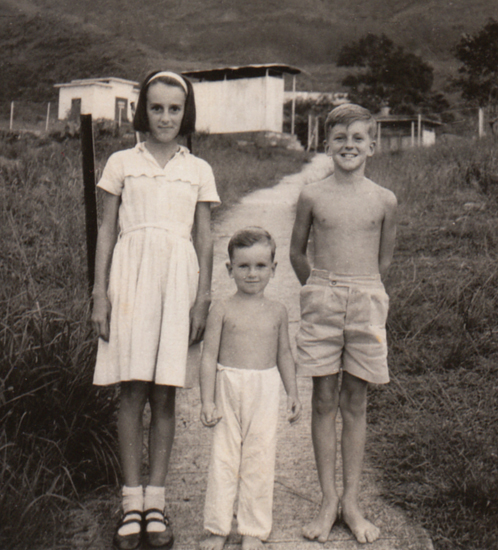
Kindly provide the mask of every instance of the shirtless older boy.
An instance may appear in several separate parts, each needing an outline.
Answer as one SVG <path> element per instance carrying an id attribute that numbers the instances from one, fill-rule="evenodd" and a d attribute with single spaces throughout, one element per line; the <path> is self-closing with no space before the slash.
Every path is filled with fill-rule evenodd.
<path id="1" fill-rule="evenodd" d="M 239 486 L 237 520 L 243 550 L 260 550 L 271 531 L 276 438 L 279 404 L 280 377 L 287 393 L 288 420 L 293 423 L 300 416 L 301 410 L 297 389 L 294 361 L 290 349 L 286 306 L 264 297 L 264 291 L 275 271 L 275 243 L 267 231 L 258 227 L 249 227 L 234 234 L 229 243 L 229 261 L 227 266 L 230 277 L 234 279 L 237 290 L 234 295 L 213 305 L 207 321 L 201 367 L 201 420 L 205 426 L 215 427 L 204 514 L 204 527 L 210 534 L 201 544 L 202 550 L 222 550 L 231 529 L 235 496 Z"/>
<path id="2" fill-rule="evenodd" d="M 299 198 L 291 244 L 291 263 L 301 284 L 301 324 L 297 337 L 299 374 L 313 376 L 312 415 L 312 437 L 322 496 L 321 506 L 317 517 L 302 529 L 305 537 L 325 542 L 337 517 L 340 503 L 343 518 L 359 542 L 372 542 L 379 537 L 379 529 L 365 518 L 359 506 L 358 497 L 366 435 L 367 383 L 384 384 L 389 382 L 385 323 L 388 309 L 388 298 L 381 281 L 392 260 L 396 230 L 395 222 L 397 202 L 393 193 L 369 180 L 364 175 L 366 160 L 374 154 L 376 123 L 369 111 L 357 105 L 345 104 L 334 109 L 326 119 L 327 153 L 334 162 L 334 173 L 325 179 L 305 187 Z M 339 499 L 335 482 L 336 450 L 336 416 L 340 408 L 342 419 L 343 496 Z M 312 270 L 307 257 L 308 239 L 313 228 Z M 342 369 L 342 383 L 338 377 Z"/>

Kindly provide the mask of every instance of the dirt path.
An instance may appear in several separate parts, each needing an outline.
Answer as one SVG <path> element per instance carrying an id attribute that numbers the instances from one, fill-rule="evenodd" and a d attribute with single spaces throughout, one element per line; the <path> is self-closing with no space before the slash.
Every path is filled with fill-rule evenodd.
<path id="1" fill-rule="evenodd" d="M 314 515 L 320 502 L 320 494 L 310 436 L 310 413 L 311 380 L 299 378 L 299 389 L 304 408 L 303 417 L 297 425 L 291 427 L 285 420 L 284 393 L 282 388 L 281 409 L 276 471 L 273 531 L 268 546 L 276 550 L 298 550 L 326 548 L 345 550 L 367 547 L 356 542 L 348 529 L 340 523 L 334 527 L 328 542 L 323 545 L 303 539 L 301 533 L 302 525 Z M 285 177 L 276 187 L 251 194 L 226 213 L 215 229 L 215 241 L 213 290 L 215 298 L 233 292 L 233 283 L 228 277 L 225 269 L 227 242 L 235 230 L 248 225 L 260 225 L 269 230 L 277 242 L 277 271 L 267 290 L 268 295 L 285 303 L 289 312 L 291 338 L 293 341 L 299 318 L 298 294 L 300 286 L 292 270 L 288 259 L 289 243 L 295 204 L 300 190 L 304 184 L 315 179 L 326 170 L 327 159 L 319 155 L 299 174 Z M 202 426 L 199 420 L 200 401 L 198 388 L 178 392 L 177 432 L 168 481 L 167 505 L 176 535 L 175 550 L 194 550 L 203 536 L 202 528 L 204 496 L 210 447 L 211 432 Z M 380 497 L 376 482 L 377 472 L 369 466 L 367 458 L 363 476 L 362 505 L 368 517 L 382 529 L 381 539 L 368 546 L 369 550 L 432 550 L 432 545 L 428 536 L 422 529 L 411 524 L 400 510 L 387 506 Z M 112 530 L 118 517 L 119 501 L 112 502 L 113 512 L 103 532 L 93 539 L 92 549 L 105 548 L 112 537 Z M 230 550 L 237 547 L 240 540 L 236 535 L 232 535 L 227 546 Z"/>

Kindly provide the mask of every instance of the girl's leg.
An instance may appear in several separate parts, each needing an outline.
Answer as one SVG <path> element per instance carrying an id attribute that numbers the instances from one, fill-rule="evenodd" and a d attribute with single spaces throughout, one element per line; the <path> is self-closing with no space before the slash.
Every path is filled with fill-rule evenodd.
<path id="1" fill-rule="evenodd" d="M 165 500 L 165 485 L 175 432 L 175 407 L 176 387 L 170 386 L 150 384 L 149 400 L 151 408 L 151 418 L 149 440 L 149 484 L 146 488 L 144 506 L 145 513 L 147 545 L 152 548 L 168 548 L 173 544 L 174 538 L 168 519 L 164 516 Z"/>
<path id="2" fill-rule="evenodd" d="M 138 487 L 141 483 L 141 472 L 143 441 L 143 413 L 148 394 L 148 383 L 139 381 L 131 381 L 129 382 L 122 382 L 120 386 L 120 406 L 118 416 L 118 430 L 120 453 L 125 485 L 129 487 Z"/>
<path id="3" fill-rule="evenodd" d="M 172 386 L 158 385 L 152 384 L 150 389 L 149 398 L 151 409 L 151 417 L 149 441 L 149 463 L 150 467 L 149 480 L 149 485 L 157 487 L 164 487 L 168 470 L 175 432 L 175 406 L 176 388 Z"/>
<path id="4" fill-rule="evenodd" d="M 118 415 L 118 431 L 121 461 L 125 484 L 122 491 L 123 500 L 122 505 L 124 515 L 123 519 L 125 523 L 118 526 L 114 543 L 119 548 L 133 548 L 138 546 L 140 542 L 139 536 L 140 532 L 141 514 L 143 507 L 143 490 L 140 480 L 142 458 L 143 436 L 143 414 L 148 392 L 148 386 L 146 382 L 133 381 L 120 383 L 120 405 Z"/>

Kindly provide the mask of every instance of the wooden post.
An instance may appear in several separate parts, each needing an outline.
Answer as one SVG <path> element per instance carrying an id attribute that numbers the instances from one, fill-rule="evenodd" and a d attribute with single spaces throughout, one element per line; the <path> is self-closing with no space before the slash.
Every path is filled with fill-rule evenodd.
<path id="1" fill-rule="evenodd" d="M 377 127 L 377 150 L 378 152 L 382 152 L 382 137 L 381 126 L 381 122 L 378 122 Z"/>
<path id="2" fill-rule="evenodd" d="M 95 185 L 95 162 L 92 119 L 92 115 L 87 115 L 81 114 L 80 121 L 83 173 L 85 210 L 87 249 L 87 262 L 89 291 L 92 292 L 94 283 L 95 259 L 98 229 L 97 224 L 97 211 Z"/>
<path id="3" fill-rule="evenodd" d="M 50 102 L 48 102 L 47 109 L 46 121 L 45 130 L 47 133 L 49 126 L 50 108 Z"/>
<path id="4" fill-rule="evenodd" d="M 417 144 L 419 148 L 422 144 L 422 115 L 420 114 L 418 114 L 418 142 Z"/>
<path id="5" fill-rule="evenodd" d="M 12 130 L 13 128 L 14 110 L 14 101 L 12 101 L 11 104 L 10 115 L 10 119 L 9 130 Z"/>
<path id="6" fill-rule="evenodd" d="M 314 144 L 315 150 L 316 151 L 318 151 L 319 135 L 319 118 L 320 117 L 316 116 L 315 121 L 315 126 L 314 133 L 315 133 L 314 138 L 315 146 Z"/>
<path id="7" fill-rule="evenodd" d="M 481 138 L 485 136 L 484 125 L 484 111 L 482 107 L 479 107 L 478 112 L 478 137 Z"/>
<path id="8" fill-rule="evenodd" d="M 307 147 L 307 151 L 310 151 L 312 135 L 312 116 L 310 112 L 308 115 L 308 132 Z"/>
<path id="9" fill-rule="evenodd" d="M 292 88 L 293 96 L 292 94 L 291 113 L 291 134 L 294 135 L 295 131 L 295 106 L 296 100 L 295 102 L 296 86 L 296 75 L 293 75 Z"/>
<path id="10" fill-rule="evenodd" d="M 413 120 L 411 123 L 411 147 L 413 148 L 415 145 L 415 123 Z"/>

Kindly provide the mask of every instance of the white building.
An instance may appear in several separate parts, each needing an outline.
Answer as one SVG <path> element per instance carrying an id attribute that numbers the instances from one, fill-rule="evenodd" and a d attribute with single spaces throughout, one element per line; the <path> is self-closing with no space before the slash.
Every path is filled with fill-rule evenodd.
<path id="1" fill-rule="evenodd" d="M 268 132 L 283 132 L 284 86 L 284 74 L 291 74 L 293 78 L 293 87 L 295 91 L 295 76 L 301 72 L 298 68 L 280 64 L 265 64 L 236 67 L 230 67 L 207 70 L 190 71 L 182 73 L 193 80 L 197 116 L 196 131 L 211 133 Z"/>
<path id="2" fill-rule="evenodd" d="M 94 120 L 102 119 L 111 120 L 118 122 L 131 121 L 133 117 L 132 104 L 136 105 L 139 93 L 138 82 L 111 77 L 109 78 L 101 78 L 74 80 L 68 83 L 57 84 L 53 87 L 59 88 L 58 120 L 79 120 L 80 114 L 91 114 Z"/>

